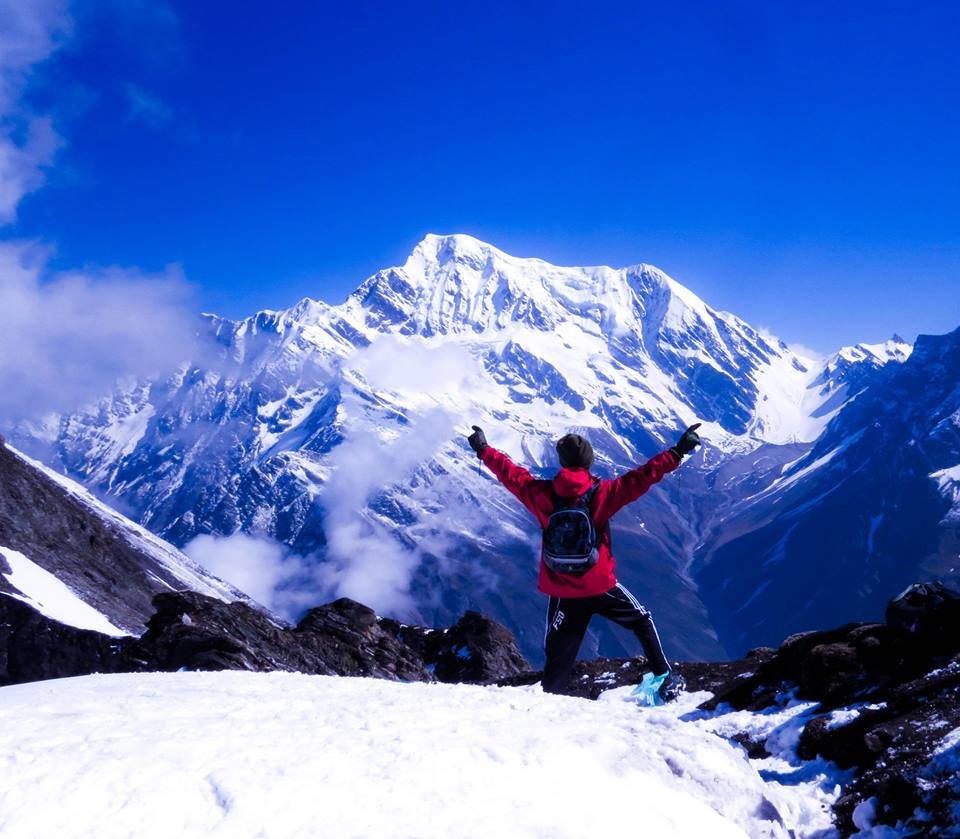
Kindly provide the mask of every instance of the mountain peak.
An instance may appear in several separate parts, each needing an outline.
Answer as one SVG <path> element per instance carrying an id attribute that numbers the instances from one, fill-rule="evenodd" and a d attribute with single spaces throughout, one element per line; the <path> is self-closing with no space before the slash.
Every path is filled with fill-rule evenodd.
<path id="1" fill-rule="evenodd" d="M 516 258 L 488 243 L 469 235 L 460 233 L 448 234 L 440 234 L 428 233 L 415 247 L 402 267 L 409 272 L 420 273 L 428 265 L 444 267 L 451 264 L 461 263 L 476 268 L 480 268 L 492 260 L 515 263 L 522 262 L 541 262 L 541 260 Z"/>
<path id="2" fill-rule="evenodd" d="M 862 342 L 852 346 L 843 347 L 836 353 L 835 358 L 856 362 L 868 360 L 875 364 L 882 364 L 892 360 L 902 362 L 911 354 L 913 347 L 895 334 L 891 339 L 881 343 L 873 344 Z"/>

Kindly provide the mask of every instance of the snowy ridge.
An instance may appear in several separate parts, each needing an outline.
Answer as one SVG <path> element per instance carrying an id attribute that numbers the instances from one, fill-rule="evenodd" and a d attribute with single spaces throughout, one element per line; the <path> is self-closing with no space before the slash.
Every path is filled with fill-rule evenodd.
<path id="1" fill-rule="evenodd" d="M 912 351 L 912 345 L 906 342 L 899 335 L 894 335 L 890 340 L 879 344 L 860 343 L 849 347 L 844 347 L 836 354 L 835 358 L 855 363 L 870 360 L 880 364 L 885 364 L 890 361 L 903 362 L 908 358 Z"/>
<path id="2" fill-rule="evenodd" d="M 936 482 L 939 490 L 943 496 L 949 500 L 951 507 L 944 518 L 942 523 L 960 523 L 960 463 L 956 466 L 936 471 L 929 476 Z"/>
<path id="3" fill-rule="evenodd" d="M 81 503 L 99 517 L 110 522 L 124 533 L 127 539 L 143 552 L 148 554 L 187 588 L 227 602 L 243 597 L 242 593 L 202 569 L 184 554 L 145 528 L 126 518 L 107 505 L 97 499 L 86 489 L 71 479 L 28 457 L 8 444 L 7 449 L 21 460 L 40 471 L 58 484 L 72 497 Z M 163 583 L 167 588 L 174 589 L 169 583 Z"/>
<path id="4" fill-rule="evenodd" d="M 716 413 L 715 445 L 735 445 L 728 437 L 742 434 L 771 442 L 813 440 L 825 422 L 810 421 L 824 397 L 811 387 L 820 370 L 775 339 L 769 340 L 734 315 L 716 311 L 659 269 L 643 264 L 623 269 L 558 267 L 537 259 L 518 259 L 469 236 L 429 236 L 420 243 L 403 266 L 378 273 L 365 282 L 344 306 L 327 310 L 326 314 L 342 317 L 370 341 L 369 329 L 428 337 L 465 332 L 494 339 L 506 332 L 529 342 L 535 332 L 543 338 L 560 330 L 563 340 L 530 347 L 538 358 L 565 364 L 559 371 L 590 404 L 613 383 L 629 402 L 641 401 L 659 422 L 676 422 L 680 415 Z M 737 408 L 739 422 L 709 406 L 722 390 L 737 383 L 747 387 Z M 583 369 L 582 359 L 590 359 L 593 372 L 584 382 L 568 371 Z M 630 355 L 630 377 L 615 363 L 619 349 Z M 710 391 L 699 398 L 689 392 L 693 372 L 694 390 L 707 378 Z M 768 389 L 756 387 L 761 379 Z M 614 358 L 605 363 L 613 348 Z"/>

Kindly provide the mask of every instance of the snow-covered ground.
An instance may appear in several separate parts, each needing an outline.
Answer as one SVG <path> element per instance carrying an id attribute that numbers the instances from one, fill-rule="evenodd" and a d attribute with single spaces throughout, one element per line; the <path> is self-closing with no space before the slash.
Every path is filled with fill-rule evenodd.
<path id="1" fill-rule="evenodd" d="M 655 837 L 766 837 L 809 836 L 829 827 L 829 804 L 837 790 L 826 765 L 806 768 L 790 764 L 792 719 L 806 710 L 798 704 L 752 724 L 768 727 L 780 744 L 764 779 L 740 749 L 713 732 L 744 722 L 724 714 L 709 718 L 693 709 L 706 695 L 691 695 L 675 706 L 643 710 L 624 698 L 628 690 L 613 691 L 598 702 L 544 695 L 538 689 L 415 684 L 282 673 L 187 673 L 87 676 L 0 688 L 0 834 L 4 839 L 108 837 L 546 837 L 632 836 Z"/>

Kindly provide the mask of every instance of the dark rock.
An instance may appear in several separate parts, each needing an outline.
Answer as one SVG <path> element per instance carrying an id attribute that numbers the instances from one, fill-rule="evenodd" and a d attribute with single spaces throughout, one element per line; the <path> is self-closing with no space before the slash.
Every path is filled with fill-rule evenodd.
<path id="1" fill-rule="evenodd" d="M 360 676 L 406 681 L 487 683 L 530 669 L 507 629 L 475 612 L 467 613 L 453 628 L 438 631 L 400 625 L 378 617 L 367 607 L 346 597 L 310 610 L 295 628 L 282 625 L 267 614 L 243 602 L 228 603 L 194 592 L 165 592 L 154 597 L 155 612 L 147 624 L 147 631 L 139 638 L 114 639 L 99 633 L 76 629 L 45 618 L 28 605 L 0 591 L 0 685 L 95 672 L 206 670 L 296 671 L 310 674 Z"/>
<path id="2" fill-rule="evenodd" d="M 911 637 L 914 643 L 925 646 L 932 654 L 951 652 L 954 648 L 955 640 L 960 634 L 960 593 L 953 591 L 939 582 L 913 584 L 888 604 L 885 615 L 886 623 Z"/>
<path id="3" fill-rule="evenodd" d="M 323 660 L 330 671 L 339 675 L 367 676 L 406 681 L 433 681 L 432 677 L 421 656 L 380 623 L 373 610 L 346 597 L 310 610 L 297 626 L 295 633 L 300 643 L 315 656 Z"/>
<path id="4" fill-rule="evenodd" d="M 802 663 L 799 682 L 801 695 L 829 699 L 839 694 L 848 694 L 852 686 L 862 684 L 866 681 L 867 671 L 855 645 L 847 642 L 819 645 L 810 650 Z"/>
<path id="5" fill-rule="evenodd" d="M 577 662 L 565 694 L 595 700 L 603 692 L 619 687 L 637 685 L 649 669 L 643 656 L 628 659 L 599 659 Z M 761 648 L 749 653 L 744 659 L 722 662 L 671 662 L 672 668 L 683 676 L 690 692 L 708 691 L 713 692 L 752 675 L 754 670 L 773 655 L 773 650 Z M 516 686 L 537 683 L 542 675 L 542 671 L 531 671 L 501 680 L 497 683 L 506 686 Z"/>
<path id="6" fill-rule="evenodd" d="M 746 733 L 739 733 L 733 735 L 730 739 L 742 746 L 750 759 L 761 759 L 769 756 L 769 752 L 766 747 L 766 737 L 757 738 Z"/>
<path id="7" fill-rule="evenodd" d="M 381 621 L 386 625 L 391 625 L 398 638 L 417 651 L 438 681 L 484 684 L 497 682 L 529 672 L 529 664 L 520 652 L 512 635 L 505 627 L 475 611 L 467 611 L 461 619 L 449 629 L 438 631 L 398 624 L 394 621 Z"/>
<path id="8" fill-rule="evenodd" d="M 530 670 L 508 630 L 476 613 L 469 613 L 449 630 L 428 630 L 378 618 L 373 610 L 347 597 L 310 610 L 295 628 L 284 627 L 244 603 L 225 603 L 189 591 L 158 595 L 155 599 L 156 612 L 148 623 L 148 631 L 131 646 L 128 657 L 134 669 L 177 670 L 181 669 L 214 670 L 223 669 L 284 670 L 327 675 L 363 676 L 405 681 L 453 681 L 485 683 L 505 675 Z"/>
<path id="9" fill-rule="evenodd" d="M 0 593 L 0 686 L 100 672 L 109 673 L 124 669 L 126 639 L 111 638 L 98 632 L 67 626 L 44 616 L 25 603 L 7 594 Z"/>
<path id="10" fill-rule="evenodd" d="M 811 718 L 802 732 L 796 752 L 801 759 L 827 758 L 842 768 L 854 768 L 857 774 L 835 806 L 836 824 L 844 836 L 855 831 L 851 815 L 860 802 L 875 797 L 878 801 L 877 821 L 891 826 L 902 820 L 918 836 L 952 835 L 942 826 L 956 823 L 949 810 L 956 803 L 960 781 L 929 770 L 930 759 L 946 733 L 960 726 L 960 632 L 951 631 L 960 597 L 938 585 L 908 588 L 912 594 L 906 606 L 900 597 L 891 603 L 888 624 L 849 624 L 838 629 L 792 636 L 751 674 L 719 688 L 705 708 L 715 708 L 722 703 L 755 710 L 774 704 L 786 691 L 820 702 L 819 710 L 825 712 L 842 707 L 859 710 L 854 718 L 836 725 L 826 713 Z"/>
<path id="11" fill-rule="evenodd" d="M 862 711 L 856 719 L 828 730 L 811 722 L 803 733 L 798 753 L 805 758 L 821 755 L 843 766 L 855 766 L 860 770 L 835 808 L 838 826 L 852 831 L 852 811 L 859 802 L 876 796 L 881 804 L 880 822 L 892 825 L 899 820 L 911 818 L 915 808 L 934 813 L 939 808 L 946 814 L 946 800 L 953 796 L 948 779 L 920 781 L 934 752 L 946 733 L 960 726 L 960 655 L 957 661 L 924 677 L 896 687 L 889 692 L 886 703 L 875 709 Z"/>
<path id="12" fill-rule="evenodd" d="M 157 611 L 148 623 L 147 631 L 130 650 L 137 669 L 158 670 L 211 670 L 234 669 L 259 671 L 282 670 L 324 675 L 366 676 L 407 681 L 431 681 L 432 677 L 417 654 L 380 627 L 372 610 L 352 600 L 343 599 L 310 610 L 295 629 L 280 626 L 260 611 L 240 602 L 225 603 L 190 591 L 157 595 L 154 601 Z"/>

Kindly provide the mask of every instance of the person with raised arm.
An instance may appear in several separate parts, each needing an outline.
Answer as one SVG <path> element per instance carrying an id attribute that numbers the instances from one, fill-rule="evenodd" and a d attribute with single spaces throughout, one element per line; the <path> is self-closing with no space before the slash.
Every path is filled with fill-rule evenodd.
<path id="1" fill-rule="evenodd" d="M 543 691 L 556 694 L 565 690 L 590 619 L 597 614 L 633 631 L 640 642 L 653 675 L 644 681 L 652 685 L 660 702 L 673 701 L 685 688 L 682 676 L 670 670 L 651 614 L 616 578 L 609 523 L 615 513 L 638 498 L 680 464 L 700 443 L 697 423 L 688 427 L 675 445 L 636 468 L 612 480 L 600 480 L 590 473 L 594 457 L 590 442 L 578 434 L 567 434 L 555 444 L 561 469 L 551 480 L 538 480 L 502 452 L 488 445 L 483 430 L 475 425 L 467 443 L 496 477 L 535 517 L 543 533 L 538 589 L 548 596 L 545 639 L 545 666 L 542 681 Z"/>

